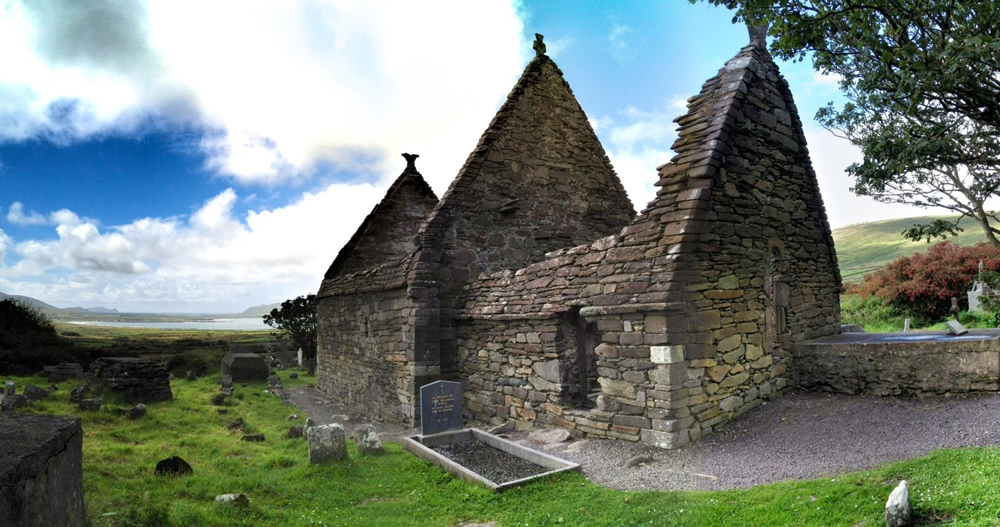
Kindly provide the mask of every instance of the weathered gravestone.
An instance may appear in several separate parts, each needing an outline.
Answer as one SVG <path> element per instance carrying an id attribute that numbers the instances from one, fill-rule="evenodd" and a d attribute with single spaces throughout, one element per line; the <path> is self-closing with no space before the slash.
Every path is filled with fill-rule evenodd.
<path id="1" fill-rule="evenodd" d="M 347 458 L 345 430 L 342 425 L 335 423 L 325 425 L 313 426 L 305 429 L 311 463 L 321 463 L 328 460 L 339 460 Z"/>
<path id="2" fill-rule="evenodd" d="M 460 382 L 444 381 L 437 381 L 423 386 L 420 390 L 421 408 L 421 435 L 428 435 L 457 430 L 461 430 L 463 426 L 462 408 L 461 401 L 462 386 Z"/>
<path id="3" fill-rule="evenodd" d="M 221 367 L 223 376 L 230 376 L 233 381 L 237 382 L 266 381 L 269 375 L 269 369 L 264 357 L 253 353 L 236 351 L 232 351 L 223 357 Z"/>
<path id="4" fill-rule="evenodd" d="M 222 396 L 229 396 L 233 395 L 233 390 L 234 390 L 232 377 L 228 375 L 223 375 L 221 380 L 222 390 Z"/>

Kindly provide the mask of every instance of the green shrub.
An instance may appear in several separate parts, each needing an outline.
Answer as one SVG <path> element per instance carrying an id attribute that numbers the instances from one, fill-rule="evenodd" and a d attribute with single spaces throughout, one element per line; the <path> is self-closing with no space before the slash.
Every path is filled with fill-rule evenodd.
<path id="1" fill-rule="evenodd" d="M 978 265 L 981 260 L 987 270 L 1000 271 L 1000 250 L 985 243 L 969 246 L 959 246 L 944 241 L 931 247 L 928 251 L 897 259 L 882 269 L 867 275 L 861 283 L 848 285 L 848 294 L 858 294 L 865 298 L 875 296 L 913 318 L 916 325 L 928 325 L 942 320 L 951 313 L 951 298 L 958 298 L 960 310 L 968 310 L 967 293 L 978 274 Z"/>

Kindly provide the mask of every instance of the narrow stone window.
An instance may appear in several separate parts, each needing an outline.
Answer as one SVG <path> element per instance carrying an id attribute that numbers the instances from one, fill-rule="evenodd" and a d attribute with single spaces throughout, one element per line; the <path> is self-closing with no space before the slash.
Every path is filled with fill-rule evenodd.
<path id="1" fill-rule="evenodd" d="M 589 323 L 579 315 L 579 308 L 569 311 L 562 323 L 562 339 L 560 352 L 562 391 L 562 398 L 565 404 L 580 408 L 589 408 L 594 406 L 594 400 L 601 390 L 597 381 L 596 358 L 595 350 L 600 341 L 595 323 Z"/>
<path id="2" fill-rule="evenodd" d="M 782 252 L 779 245 L 771 245 L 768 255 L 765 284 L 765 292 L 768 302 L 766 317 L 766 333 L 769 348 L 773 350 L 780 347 L 780 337 L 788 332 L 786 319 L 789 302 L 789 289 L 781 270 Z"/>

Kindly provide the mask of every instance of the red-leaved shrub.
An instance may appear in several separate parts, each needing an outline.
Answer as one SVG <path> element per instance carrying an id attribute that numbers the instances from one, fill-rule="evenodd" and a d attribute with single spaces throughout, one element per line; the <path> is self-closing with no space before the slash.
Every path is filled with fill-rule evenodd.
<path id="1" fill-rule="evenodd" d="M 848 286 L 847 292 L 865 297 L 872 296 L 883 298 L 886 302 L 908 313 L 923 322 L 930 323 L 937 322 L 949 315 L 952 297 L 958 298 L 961 310 L 968 310 L 967 294 L 978 273 L 978 265 L 981 260 L 987 270 L 1000 271 L 1000 250 L 984 242 L 970 246 L 955 245 L 946 241 L 932 246 L 928 251 L 897 259 L 881 269 L 865 276 L 862 282 Z"/>

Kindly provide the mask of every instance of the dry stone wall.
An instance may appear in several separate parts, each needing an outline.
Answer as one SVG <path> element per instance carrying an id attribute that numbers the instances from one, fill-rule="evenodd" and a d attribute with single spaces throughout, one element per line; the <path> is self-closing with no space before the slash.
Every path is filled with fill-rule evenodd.
<path id="1" fill-rule="evenodd" d="M 950 338 L 940 333 L 909 333 L 906 340 L 898 340 L 899 334 L 859 333 L 845 334 L 811 341 L 797 346 L 795 350 L 796 373 L 798 385 L 805 389 L 841 393 L 887 396 L 910 396 L 943 395 L 976 392 L 994 392 L 1000 390 L 1000 336 L 996 330 L 974 330 L 963 339 Z"/>

